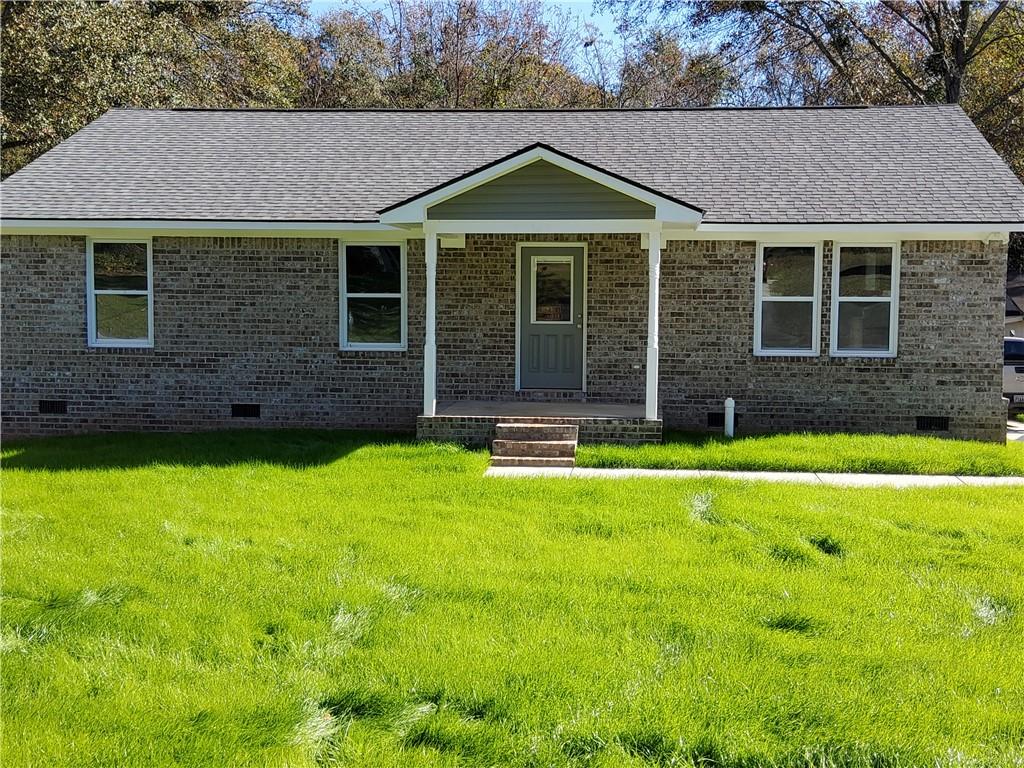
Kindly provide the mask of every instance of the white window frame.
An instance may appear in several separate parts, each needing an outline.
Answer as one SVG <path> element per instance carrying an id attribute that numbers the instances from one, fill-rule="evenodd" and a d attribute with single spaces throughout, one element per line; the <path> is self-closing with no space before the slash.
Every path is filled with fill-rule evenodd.
<path id="1" fill-rule="evenodd" d="M 152 348 L 154 344 L 154 312 L 152 238 L 86 237 L 87 324 L 88 346 L 100 348 Z M 96 289 L 94 282 L 94 246 L 98 243 L 132 243 L 145 244 L 147 251 L 147 289 L 143 290 Z M 96 299 L 97 295 L 147 296 L 147 316 L 148 334 L 146 339 L 121 339 L 97 338 Z"/>
<path id="2" fill-rule="evenodd" d="M 893 358 L 897 356 L 898 338 L 898 318 L 901 263 L 900 242 L 833 242 L 832 251 L 831 313 L 830 326 L 830 355 L 834 357 L 878 358 Z M 889 297 L 839 297 L 840 251 L 845 247 L 867 247 L 890 248 L 892 252 L 892 268 Z M 863 303 L 888 301 L 890 305 L 889 328 L 889 344 L 887 350 L 849 349 L 839 349 L 838 342 L 839 307 L 840 302 L 849 303 Z"/>
<path id="3" fill-rule="evenodd" d="M 575 270 L 573 260 L 573 255 L 569 254 L 562 255 L 534 254 L 531 257 L 530 312 L 531 316 L 530 324 L 541 325 L 572 325 L 576 322 L 575 318 L 576 302 Z M 570 265 L 570 319 L 565 321 L 553 321 L 537 320 L 536 315 L 537 298 L 536 289 L 537 266 L 543 263 L 564 263 Z"/>
<path id="4" fill-rule="evenodd" d="M 408 317 L 407 265 L 407 241 L 356 240 L 346 241 L 339 240 L 338 249 L 339 275 L 339 349 L 351 351 L 407 351 Z M 348 293 L 347 288 L 347 269 L 346 250 L 347 246 L 365 246 L 388 247 L 398 246 L 400 250 L 400 293 L 386 292 L 364 293 Z M 380 343 L 348 342 L 347 306 L 349 298 L 396 298 L 400 299 L 401 317 L 401 340 L 396 343 Z"/>
<path id="5" fill-rule="evenodd" d="M 821 300 L 823 277 L 822 252 L 822 242 L 805 242 L 758 242 L 757 247 L 755 279 L 755 292 L 754 355 L 761 357 L 816 357 L 820 355 L 821 319 Z M 764 248 L 797 247 L 814 249 L 814 280 L 812 296 L 790 297 L 763 296 L 763 282 Z M 763 348 L 762 343 L 762 309 L 764 301 L 775 302 L 785 302 L 812 303 L 812 345 L 810 349 Z"/>

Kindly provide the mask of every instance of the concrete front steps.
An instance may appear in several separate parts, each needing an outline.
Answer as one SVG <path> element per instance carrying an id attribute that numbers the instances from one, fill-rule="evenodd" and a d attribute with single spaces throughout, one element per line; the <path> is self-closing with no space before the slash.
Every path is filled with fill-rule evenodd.
<path id="1" fill-rule="evenodd" d="M 533 423 L 498 423 L 495 428 L 495 438 L 492 444 L 491 467 L 574 467 L 578 435 L 578 426 L 569 424 Z"/>

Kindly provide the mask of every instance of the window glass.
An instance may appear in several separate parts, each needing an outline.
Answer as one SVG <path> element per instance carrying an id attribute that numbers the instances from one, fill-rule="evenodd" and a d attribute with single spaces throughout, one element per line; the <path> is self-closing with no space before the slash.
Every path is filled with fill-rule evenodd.
<path id="1" fill-rule="evenodd" d="M 1004 340 L 1004 361 L 1007 363 L 1024 363 L 1024 338 L 1020 339 L 1010 339 Z"/>
<path id="2" fill-rule="evenodd" d="M 890 305 L 889 301 L 873 302 L 858 302 L 840 302 L 838 308 L 838 345 L 839 349 L 878 351 L 885 351 L 889 349 L 890 331 Z"/>
<path id="3" fill-rule="evenodd" d="M 350 345 L 379 346 L 386 348 L 401 348 L 404 343 L 403 252 L 401 244 L 345 244 L 342 263 L 346 291 L 342 297 L 342 346 Z"/>
<path id="4" fill-rule="evenodd" d="M 89 296 L 88 341 L 91 346 L 149 346 L 152 340 L 150 317 L 152 297 L 149 270 L 149 242 L 125 242 L 91 241 L 89 253 L 92 282 L 87 286 Z"/>
<path id="5" fill-rule="evenodd" d="M 402 340 L 402 315 L 400 298 L 363 298 L 349 297 L 347 302 L 348 328 L 347 338 L 350 343 L 379 344 L 400 344 Z"/>
<path id="6" fill-rule="evenodd" d="M 346 250 L 346 286 L 349 294 L 380 293 L 393 293 L 397 294 L 401 292 L 401 248 L 397 245 L 347 245 Z"/>
<path id="7" fill-rule="evenodd" d="M 98 290 L 148 290 L 147 272 L 147 244 L 140 243 L 95 242 L 93 246 L 93 262 L 94 288 Z"/>
<path id="8" fill-rule="evenodd" d="M 95 299 L 96 338 L 104 340 L 145 340 L 149 337 L 148 324 L 148 311 L 149 297 L 144 295 L 96 294 Z"/>
<path id="9" fill-rule="evenodd" d="M 839 295 L 860 297 L 889 296 L 891 288 L 893 252 L 890 246 L 842 246 L 840 256 Z"/>
<path id="10" fill-rule="evenodd" d="M 814 306 L 813 302 L 779 302 L 765 301 L 762 307 L 761 324 L 761 346 L 765 349 L 780 349 L 809 350 L 813 348 L 813 316 Z"/>
<path id="11" fill-rule="evenodd" d="M 551 262 L 538 261 L 536 265 L 535 282 L 535 320 L 539 322 L 572 322 L 572 263 L 567 261 Z"/>
<path id="12" fill-rule="evenodd" d="M 820 295 L 820 252 L 818 246 L 810 244 L 786 245 L 762 245 L 759 250 L 760 270 L 757 289 L 760 304 L 756 308 L 755 353 L 813 355 L 818 347 L 817 320 L 816 313 Z"/>
<path id="13" fill-rule="evenodd" d="M 766 297 L 812 297 L 815 292 L 815 270 L 816 248 L 812 246 L 767 246 L 763 248 L 762 285 L 762 295 Z"/>

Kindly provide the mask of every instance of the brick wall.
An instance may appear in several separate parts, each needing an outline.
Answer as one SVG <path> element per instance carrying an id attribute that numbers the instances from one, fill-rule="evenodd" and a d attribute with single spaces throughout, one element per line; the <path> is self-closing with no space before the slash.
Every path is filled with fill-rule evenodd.
<path id="1" fill-rule="evenodd" d="M 647 256 L 641 252 L 639 235 L 555 235 L 533 236 L 501 234 L 466 236 L 466 249 L 441 250 L 438 259 L 437 332 L 439 400 L 515 400 L 516 244 L 522 242 L 586 242 L 588 255 L 587 304 L 587 391 L 591 399 L 635 403 L 643 401 L 646 352 Z M 524 395 L 532 399 L 552 399 L 567 396 L 564 392 L 535 392 Z"/>
<path id="2" fill-rule="evenodd" d="M 627 417 L 595 418 L 573 417 L 567 418 L 529 417 L 515 416 L 515 423 L 546 424 L 573 424 L 578 426 L 578 443 L 614 443 L 632 445 L 660 442 L 662 437 L 662 421 Z M 440 442 L 453 442 L 471 446 L 489 446 L 495 436 L 497 424 L 507 420 L 501 417 L 483 416 L 438 416 L 430 417 L 418 416 L 416 430 L 418 439 Z"/>
<path id="3" fill-rule="evenodd" d="M 705 428 L 708 411 L 721 411 L 724 397 L 735 397 L 741 432 L 814 429 L 915 433 L 917 415 L 949 416 L 952 436 L 1004 441 L 1006 414 L 1001 401 L 1001 327 L 1006 245 L 997 243 L 933 241 L 910 241 L 902 243 L 898 353 L 895 359 L 832 358 L 828 356 L 831 315 L 832 243 L 824 243 L 821 356 L 817 357 L 768 358 L 752 356 L 756 243 L 728 241 L 671 241 L 663 254 L 660 383 L 662 413 L 667 428 Z"/>
<path id="4" fill-rule="evenodd" d="M 339 351 L 338 241 L 322 239 L 223 238 L 153 238 L 155 347 L 151 349 L 88 348 L 86 341 L 85 288 L 85 245 L 84 238 L 5 236 L 2 241 L 3 294 L 2 311 L 3 426 L 6 434 L 139 429 L 200 429 L 248 426 L 359 427 L 412 430 L 421 407 L 424 270 L 421 240 L 409 242 L 409 350 L 405 352 Z M 68 415 L 37 415 L 38 399 L 68 400 Z M 260 420 L 231 418 L 231 403 L 261 403 Z"/>
<path id="5" fill-rule="evenodd" d="M 7 236 L 2 239 L 3 424 L 6 434 L 127 429 L 203 429 L 254 424 L 272 426 L 369 427 L 413 430 L 421 406 L 424 276 L 422 240 L 408 242 L 409 348 L 406 352 L 343 352 L 338 350 L 338 260 L 335 240 L 251 238 L 153 238 L 155 349 L 89 349 L 86 343 L 84 238 Z M 727 395 L 736 398 L 741 431 L 828 429 L 913 432 L 917 415 L 950 416 L 952 435 L 1002 440 L 1005 413 L 999 396 L 1005 245 L 972 242 L 908 242 L 903 244 L 898 358 L 891 361 L 829 358 L 831 243 L 824 244 L 822 354 L 819 358 L 755 358 L 752 353 L 755 243 L 731 241 L 670 241 L 662 252 L 661 403 L 665 427 L 702 428 Z M 515 243 L 532 239 L 514 235 L 467 236 L 466 250 L 441 250 L 438 268 L 438 399 L 514 399 Z M 544 236 L 533 241 L 585 241 L 588 245 L 588 391 L 593 400 L 635 402 L 643 401 L 646 328 L 647 260 L 638 235 Z M 260 421 L 230 418 L 231 402 L 261 403 Z M 67 416 L 36 414 L 39 399 L 69 400 Z"/>

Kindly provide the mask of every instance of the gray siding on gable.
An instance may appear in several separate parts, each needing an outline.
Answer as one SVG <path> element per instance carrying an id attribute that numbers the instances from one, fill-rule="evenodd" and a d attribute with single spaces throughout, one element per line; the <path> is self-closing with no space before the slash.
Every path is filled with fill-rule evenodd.
<path id="1" fill-rule="evenodd" d="M 545 161 L 539 160 L 531 164 L 428 208 L 428 219 L 435 220 L 587 219 L 654 219 L 654 207 Z"/>

